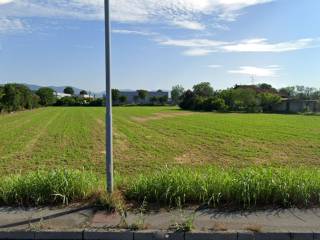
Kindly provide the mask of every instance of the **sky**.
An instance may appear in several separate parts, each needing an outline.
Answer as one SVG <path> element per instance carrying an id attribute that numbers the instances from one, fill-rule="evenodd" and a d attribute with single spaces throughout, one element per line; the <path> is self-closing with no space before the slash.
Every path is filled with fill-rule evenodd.
<path id="1" fill-rule="evenodd" d="M 173 85 L 180 84 L 187 89 L 200 82 L 210 82 L 215 89 L 221 89 L 231 87 L 236 84 L 248 84 L 266 82 L 278 88 L 287 86 L 302 85 L 320 88 L 320 27 L 320 0 L 314 0 L 140 0 L 111 0 L 112 36 L 112 87 L 120 89 L 144 89 L 153 90 L 162 89 L 169 90 Z M 92 91 L 101 91 L 105 88 L 104 47 L 104 17 L 103 0 L 0 0 L 0 84 L 11 82 L 27 83 L 45 86 L 64 86 L 69 85 Z"/>

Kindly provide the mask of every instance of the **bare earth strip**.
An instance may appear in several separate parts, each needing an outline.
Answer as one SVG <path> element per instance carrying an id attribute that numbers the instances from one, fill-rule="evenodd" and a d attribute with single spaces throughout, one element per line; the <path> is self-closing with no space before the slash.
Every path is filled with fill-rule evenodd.
<path id="1" fill-rule="evenodd" d="M 178 112 L 170 113 L 162 112 L 160 113 L 156 113 L 151 116 L 141 117 L 132 117 L 131 119 L 137 122 L 142 123 L 154 120 L 159 120 L 167 118 L 171 118 L 179 116 L 187 116 L 195 114 L 191 112 Z"/>

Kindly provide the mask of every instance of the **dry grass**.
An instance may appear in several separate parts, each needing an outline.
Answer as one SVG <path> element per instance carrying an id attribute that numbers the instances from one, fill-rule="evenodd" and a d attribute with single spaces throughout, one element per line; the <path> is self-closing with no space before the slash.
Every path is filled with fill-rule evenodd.
<path id="1" fill-rule="evenodd" d="M 260 225 L 252 224 L 254 225 L 249 225 L 244 228 L 246 230 L 254 232 L 261 232 L 262 230 L 262 226 Z"/>
<path id="2" fill-rule="evenodd" d="M 150 116 L 140 117 L 132 117 L 132 121 L 133 120 L 137 122 L 142 123 L 155 120 L 159 120 L 167 118 L 173 118 L 179 116 L 188 116 L 194 114 L 191 112 L 164 112 L 162 113 L 155 113 Z"/>
<path id="3" fill-rule="evenodd" d="M 215 223 L 212 228 L 212 229 L 209 230 L 216 231 L 228 231 L 228 226 L 227 228 L 226 224 L 222 223 Z"/>

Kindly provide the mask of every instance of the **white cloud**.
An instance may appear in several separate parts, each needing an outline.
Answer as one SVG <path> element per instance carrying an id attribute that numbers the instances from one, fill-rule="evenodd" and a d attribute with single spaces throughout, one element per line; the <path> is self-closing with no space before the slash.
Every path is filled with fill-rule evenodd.
<path id="1" fill-rule="evenodd" d="M 231 44 L 223 47 L 221 48 L 229 52 L 284 52 L 298 50 L 308 48 L 313 46 L 316 41 L 319 43 L 318 39 L 314 39 L 308 38 L 310 39 L 301 39 L 293 41 L 274 43 L 270 43 L 265 39 L 257 39 L 245 40 L 235 44 Z"/>
<path id="2" fill-rule="evenodd" d="M 204 48 L 202 49 L 209 48 L 207 49 L 212 48 L 212 49 L 218 47 L 222 45 L 227 44 L 227 42 L 218 41 L 206 39 L 179 39 L 181 40 L 175 39 L 158 39 L 159 44 L 163 45 L 180 47 L 197 48 Z"/>
<path id="3" fill-rule="evenodd" d="M 210 68 L 215 68 L 213 69 L 220 68 L 223 66 L 221 65 L 216 64 L 212 64 L 207 66 Z"/>
<path id="4" fill-rule="evenodd" d="M 273 77 L 277 76 L 277 73 L 280 69 L 280 67 L 276 65 L 272 65 L 264 67 L 246 66 L 241 66 L 239 69 L 235 70 L 230 70 L 229 73 L 234 74 L 240 74 L 252 76 L 261 77 Z"/>
<path id="5" fill-rule="evenodd" d="M 173 21 L 173 25 L 183 28 L 191 30 L 205 30 L 206 28 L 206 26 L 200 23 L 195 21 L 183 20 L 179 20 L 177 21 Z"/>
<path id="6" fill-rule="evenodd" d="M 209 15 L 218 18 L 223 21 L 228 21 L 235 18 L 242 9 L 259 4 L 271 2 L 276 0 L 163 0 L 159 1 L 153 0 L 111 0 L 111 16 L 113 21 L 131 23 L 162 23 L 192 30 L 203 30 L 207 27 L 204 18 Z M 103 0 L 57 0 L 53 1 L 43 0 L 0 0 L 0 16 L 9 17 L 44 17 L 75 18 L 87 20 L 102 20 L 104 16 Z"/>
<path id="7" fill-rule="evenodd" d="M 27 26 L 22 21 L 18 19 L 0 18 L 0 34 L 14 33 L 19 32 L 25 31 L 27 28 Z"/>
<path id="8" fill-rule="evenodd" d="M 195 49 L 190 49 L 183 52 L 184 55 L 189 56 L 204 56 L 209 55 L 212 51 L 204 49 L 200 49 L 194 48 Z"/>
<path id="9" fill-rule="evenodd" d="M 114 0 L 111 2 L 112 18 L 114 21 L 127 22 L 158 22 L 165 23 L 187 29 L 194 30 L 203 30 L 207 28 L 204 18 L 208 16 L 214 17 L 220 21 L 226 21 L 235 20 L 240 13 L 242 9 L 252 6 L 271 2 L 276 0 L 163 0 L 159 1 L 151 0 Z"/>
<path id="10" fill-rule="evenodd" d="M 158 34 L 151 32 L 137 31 L 133 30 L 121 29 L 114 29 L 113 28 L 112 33 L 118 34 L 133 35 L 149 36 L 153 36 Z"/>
<path id="11" fill-rule="evenodd" d="M 158 43 L 162 45 L 172 46 L 184 48 L 188 48 L 182 52 L 183 54 L 191 56 L 201 56 L 208 55 L 215 52 L 238 52 L 257 53 L 261 52 L 276 53 L 293 51 L 316 47 L 320 47 L 320 38 L 308 38 L 289 41 L 279 42 L 270 42 L 266 39 L 258 39 L 240 40 L 241 41 L 228 42 L 206 39 L 157 39 Z"/>

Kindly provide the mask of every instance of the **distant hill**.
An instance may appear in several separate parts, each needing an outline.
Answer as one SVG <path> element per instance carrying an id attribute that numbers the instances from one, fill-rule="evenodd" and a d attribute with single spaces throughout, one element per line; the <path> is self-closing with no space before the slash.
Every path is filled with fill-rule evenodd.
<path id="1" fill-rule="evenodd" d="M 43 87 L 47 87 L 51 88 L 55 91 L 59 93 L 63 93 L 64 89 L 68 86 L 43 86 L 32 84 L 21 83 L 21 84 L 26 85 L 29 89 L 33 91 L 37 91 L 39 88 Z M 101 91 L 99 92 L 92 92 L 92 95 L 94 95 L 99 98 L 99 97 L 103 97 L 105 95 L 105 91 Z M 70 86 L 74 89 L 75 93 L 75 94 L 79 94 L 82 89 L 76 87 Z M 120 91 L 127 92 L 133 92 L 137 90 L 127 89 L 120 89 Z M 170 92 L 169 90 L 164 90 L 162 91 L 166 91 Z M 85 88 L 84 90 L 86 90 Z M 155 89 L 154 91 L 156 91 Z"/>
<path id="2" fill-rule="evenodd" d="M 43 87 L 47 87 L 51 88 L 55 91 L 61 93 L 63 93 L 64 89 L 68 86 L 42 86 L 30 84 L 23 84 L 25 85 L 30 89 L 33 91 L 37 91 L 39 88 Z M 75 94 L 79 94 L 82 89 L 81 89 L 74 87 L 70 86 L 74 89 L 75 93 Z"/>

